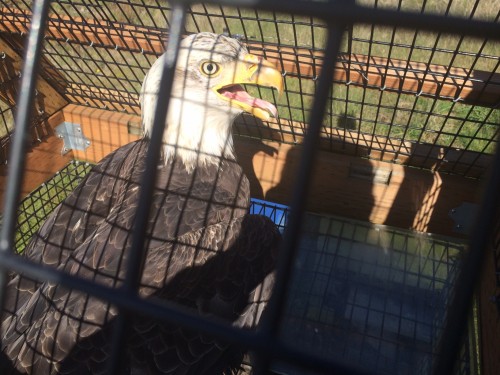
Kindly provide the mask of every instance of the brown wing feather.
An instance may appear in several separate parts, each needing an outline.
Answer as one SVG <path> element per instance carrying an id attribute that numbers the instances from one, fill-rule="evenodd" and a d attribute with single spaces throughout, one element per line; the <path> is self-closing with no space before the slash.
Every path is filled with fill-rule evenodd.
<path id="1" fill-rule="evenodd" d="M 126 157 L 134 145 L 130 144 L 121 148 L 109 155 L 93 168 L 78 187 L 55 210 L 46 220 L 40 229 L 32 238 L 25 250 L 23 255 L 32 260 L 50 266 L 56 267 L 65 262 L 69 254 L 89 237 L 106 217 L 111 207 L 115 204 L 118 193 L 124 184 L 124 178 L 119 176 L 126 174 L 129 167 L 126 162 L 129 161 Z M 16 275 L 7 289 L 2 328 L 8 325 L 11 318 L 27 301 L 41 284 L 22 276 Z"/>
<path id="2" fill-rule="evenodd" d="M 173 163 L 159 170 L 146 243 L 147 254 L 140 292 L 143 297 L 166 299 L 180 303 L 203 314 L 219 316 L 242 328 L 255 326 L 272 289 L 272 274 L 279 235 L 273 223 L 263 217 L 246 215 L 249 203 L 249 184 L 240 167 L 235 162 L 225 162 L 219 167 L 200 168 L 190 175 L 179 165 Z M 140 141 L 119 149 L 96 167 L 85 181 L 49 218 L 25 253 L 27 257 L 108 286 L 118 286 L 122 281 L 131 243 L 131 235 L 139 194 L 140 179 L 143 171 L 147 142 Z M 105 361 L 109 355 L 109 337 L 116 312 L 115 308 L 93 297 L 49 283 L 37 284 L 17 275 L 9 285 L 9 301 L 7 316 L 2 325 L 2 349 L 19 371 L 44 374 L 56 371 L 63 373 L 85 372 L 98 373 L 106 370 Z M 128 347 L 131 371 L 145 373 L 212 374 L 215 369 L 223 371 L 227 353 L 235 350 L 226 344 L 197 333 L 145 319 L 138 319 L 134 324 Z M 238 348 L 232 357 L 239 358 L 242 352 Z"/>

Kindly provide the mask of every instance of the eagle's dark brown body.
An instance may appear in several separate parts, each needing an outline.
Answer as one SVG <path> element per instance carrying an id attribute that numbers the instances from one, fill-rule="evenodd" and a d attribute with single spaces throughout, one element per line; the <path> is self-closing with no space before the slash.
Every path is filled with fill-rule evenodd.
<path id="1" fill-rule="evenodd" d="M 139 294 L 146 298 L 159 298 L 177 302 L 204 315 L 216 315 L 239 327 L 254 327 L 271 293 L 276 252 L 280 236 L 274 224 L 265 217 L 248 215 L 249 199 L 249 184 L 238 163 L 227 160 L 215 165 L 201 166 L 189 173 L 179 160 L 174 159 L 159 167 L 146 243 L 147 255 Z M 119 286 L 123 279 L 131 245 L 131 234 L 137 207 L 147 144 L 144 140 L 129 144 L 112 153 L 96 166 L 83 182 L 50 216 L 26 249 L 24 255 L 33 260 L 111 287 Z M 1 328 L 3 363 L 14 372 L 38 374 L 62 373 L 97 374 L 105 371 L 110 352 L 111 333 L 117 308 L 84 293 L 50 283 L 38 283 L 14 274 L 9 284 Z M 143 317 L 136 317 L 127 338 L 127 368 L 130 373 L 151 374 L 216 374 L 227 370 L 241 359 L 241 351 L 207 336 L 172 325 L 162 325 Z"/>

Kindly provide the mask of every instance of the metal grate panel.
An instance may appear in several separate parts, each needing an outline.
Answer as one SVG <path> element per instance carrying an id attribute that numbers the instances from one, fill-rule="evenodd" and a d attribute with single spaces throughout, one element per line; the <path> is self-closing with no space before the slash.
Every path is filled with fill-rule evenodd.
<path id="1" fill-rule="evenodd" d="M 325 356 L 362 363 L 366 370 L 382 374 L 407 373 L 428 374 L 433 360 L 433 352 L 442 329 L 449 292 L 454 284 L 461 254 L 466 250 L 466 244 L 455 239 L 414 232 L 337 217 L 307 214 L 301 234 L 299 248 L 288 293 L 285 314 L 280 325 L 280 334 L 284 340 L 306 346 Z M 69 195 L 91 169 L 90 164 L 73 161 L 21 202 L 16 239 L 16 250 L 21 252 L 49 214 Z M 287 225 L 289 207 L 253 198 L 249 213 L 268 216 L 283 233 Z M 474 329 L 471 326 L 461 351 L 458 374 L 472 374 L 475 358 Z M 274 370 L 292 374 L 304 374 L 302 370 L 278 362 L 273 365 Z"/>
<path id="2" fill-rule="evenodd" d="M 456 363 L 462 335 L 486 245 L 494 230 L 500 184 L 500 154 L 493 151 L 498 147 L 499 121 L 498 102 L 498 6 L 491 16 L 491 2 L 479 0 L 461 9 L 451 0 L 442 9 L 439 2 L 425 1 L 419 6 L 398 3 L 397 9 L 345 1 L 333 2 L 267 1 L 250 4 L 262 10 L 247 9 L 249 2 L 231 2 L 237 9 L 220 0 L 220 5 L 192 5 L 175 2 L 169 8 L 158 1 L 96 1 L 80 3 L 41 0 L 34 3 L 2 1 L 2 28 L 11 49 L 27 57 L 22 75 L 15 131 L 9 159 L 10 173 L 6 192 L 0 246 L 0 292 L 4 290 L 8 269 L 90 294 L 119 307 L 111 359 L 113 373 L 119 373 L 123 336 L 132 313 L 194 329 L 255 351 L 258 358 L 256 373 L 264 373 L 271 366 L 300 366 L 310 371 L 363 373 L 375 370 L 380 372 L 405 371 L 451 373 Z M 283 142 L 303 144 L 289 215 L 260 203 L 252 209 L 272 213 L 278 222 L 286 221 L 273 298 L 260 331 L 246 332 L 168 304 L 141 299 L 136 291 L 141 271 L 141 253 L 146 234 L 142 224 L 149 213 L 156 163 L 160 153 L 162 128 L 168 104 L 158 106 L 140 194 L 136 225 L 132 232 L 133 253 L 122 288 L 115 289 L 28 261 L 13 254 L 18 200 L 33 105 L 36 100 L 35 80 L 38 71 L 68 102 L 137 114 L 137 94 L 142 76 L 168 40 L 167 52 L 175 57 L 181 34 L 205 29 L 241 36 L 253 52 L 279 61 L 286 80 L 286 94 L 278 101 L 283 118 L 264 125 L 280 132 Z M 310 217 L 304 210 L 315 153 L 319 149 L 345 153 L 483 179 L 488 168 L 492 170 L 469 251 L 442 240 L 415 237 L 390 228 L 374 227 L 332 218 Z M 160 90 L 167 95 L 173 82 L 174 64 L 167 65 Z M 314 325 L 335 322 L 335 335 L 317 336 Z M 327 340 L 343 336 L 347 342 L 340 357 L 325 355 L 343 344 Z M 309 346 L 295 344 L 295 333 L 307 338 Z M 26 30 L 30 29 L 26 53 L 21 47 Z M 295 331 L 286 328 L 288 316 Z M 13 129 L 2 135 L 9 141 Z"/>

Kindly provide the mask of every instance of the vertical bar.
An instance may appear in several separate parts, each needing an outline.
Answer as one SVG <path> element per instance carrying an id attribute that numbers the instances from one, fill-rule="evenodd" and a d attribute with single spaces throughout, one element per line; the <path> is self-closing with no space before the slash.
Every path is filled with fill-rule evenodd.
<path id="1" fill-rule="evenodd" d="M 280 318 L 281 319 L 286 301 L 287 289 L 292 273 L 293 263 L 300 238 L 300 234 L 305 206 L 305 199 L 307 195 L 313 164 L 315 160 L 316 152 L 322 126 L 323 119 L 332 82 L 335 64 L 340 48 L 341 41 L 345 25 L 341 24 L 335 25 L 329 25 L 327 42 L 323 66 L 316 89 L 307 133 L 303 143 L 301 158 L 292 200 L 289 223 L 285 231 L 284 239 L 281 249 L 273 295 L 268 305 L 267 311 L 263 317 L 262 326 L 263 335 L 278 336 Z M 261 354 L 260 360 L 257 364 L 257 371 L 265 372 L 271 360 L 269 355 Z"/>
<path id="2" fill-rule="evenodd" d="M 497 148 L 492 166 L 489 181 L 484 193 L 483 200 L 470 241 L 470 248 L 462 260 L 462 265 L 459 271 L 451 299 L 448 305 L 446 319 L 441 338 L 438 345 L 437 358 L 434 363 L 433 374 L 438 375 L 452 373 L 457 360 L 463 336 L 467 323 L 469 310 L 472 305 L 473 294 L 479 280 L 480 271 L 485 259 L 488 244 L 495 227 L 495 218 L 500 202 L 500 160 L 500 147 Z"/>
<path id="3" fill-rule="evenodd" d="M 145 257 L 144 244 L 156 178 L 157 166 L 161 150 L 166 117 L 170 100 L 160 102 L 156 104 L 152 133 L 146 157 L 146 167 L 141 180 L 141 188 L 132 237 L 132 245 L 126 267 L 126 273 L 124 283 L 121 288 L 130 293 L 134 293 L 139 285 Z M 159 87 L 158 98 L 170 98 L 174 77 L 177 57 L 185 20 L 186 10 L 183 4 L 174 3 L 172 7 L 171 26 L 169 40 L 166 50 L 166 55 Z M 129 318 L 129 313 L 122 310 L 117 316 L 112 341 L 112 355 L 110 359 L 110 374 L 122 374 L 124 362 L 121 355 L 126 346 L 124 338 Z"/>
<path id="4" fill-rule="evenodd" d="M 163 134 L 165 126 L 165 122 L 170 100 L 163 102 L 163 98 L 170 98 L 173 82 L 177 57 L 184 25 L 186 11 L 184 5 L 174 4 L 172 8 L 172 21 L 168 45 L 166 49 L 166 57 L 160 82 L 158 96 L 165 105 L 157 105 L 155 109 L 154 123 L 150 141 L 146 158 L 146 168 L 141 181 L 141 191 L 139 199 L 138 209 L 135 220 L 132 241 L 132 252 L 127 265 L 127 272 L 124 287 L 131 290 L 137 287 L 141 278 L 144 239 L 146 232 L 156 177 L 157 165 L 163 143 Z"/>
<path id="5" fill-rule="evenodd" d="M 25 52 L 23 69 L 16 116 L 16 123 L 11 151 L 9 157 L 9 171 L 4 202 L 3 222 L 0 233 L 0 255 L 12 251 L 14 244 L 14 233 L 17 221 L 17 212 L 23 176 L 27 146 L 31 139 L 29 130 L 32 117 L 36 86 L 36 80 L 38 73 L 45 27 L 48 15 L 49 0 L 36 0 L 34 4 L 31 26 Z M 0 312 L 3 308 L 4 290 L 6 282 L 6 272 L 5 268 L 0 268 Z"/>

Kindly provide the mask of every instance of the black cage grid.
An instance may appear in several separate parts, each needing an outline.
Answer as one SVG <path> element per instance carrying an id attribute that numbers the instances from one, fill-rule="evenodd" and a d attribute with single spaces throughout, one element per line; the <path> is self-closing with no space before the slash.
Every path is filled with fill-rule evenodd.
<path id="1" fill-rule="evenodd" d="M 432 362 L 432 352 L 443 326 L 448 295 L 455 281 L 461 255 L 466 249 L 466 243 L 452 238 L 408 231 L 346 218 L 308 213 L 302 231 L 299 248 L 288 292 L 287 306 L 281 324 L 281 334 L 284 339 L 310 346 L 323 355 L 355 362 L 366 361 L 375 373 L 429 373 Z M 93 166 L 89 163 L 73 160 L 53 177 L 23 199 L 20 204 L 15 243 L 16 251 L 21 253 L 48 216 L 80 183 Z M 477 329 L 471 310 L 466 333 L 458 359 L 457 374 L 473 374 L 477 368 Z M 290 207 L 253 198 L 249 213 L 268 216 L 284 234 Z M 274 370 L 292 374 L 303 374 L 304 371 L 282 363 L 275 363 Z"/>
<path id="2" fill-rule="evenodd" d="M 271 3 L 258 5 L 268 13 L 252 10 L 247 13 L 211 5 L 192 6 L 187 10 L 181 5 L 174 6 L 174 11 L 187 14 L 186 29 L 181 30 L 177 19 L 170 20 L 168 15 L 171 9 L 155 2 L 120 2 L 100 1 L 78 4 L 56 0 L 50 6 L 49 25 L 72 25 L 68 35 L 47 34 L 43 51 L 42 74 L 72 102 L 127 112 L 136 112 L 138 86 L 146 68 L 159 52 L 153 44 L 148 51 L 109 44 L 109 35 L 119 24 L 140 26 L 150 40 L 179 37 L 180 32 L 191 32 L 206 28 L 197 17 L 223 20 L 223 30 L 218 30 L 220 22 L 208 22 L 212 30 L 238 34 L 249 43 L 255 38 L 267 42 L 261 49 L 265 56 L 268 46 L 303 48 L 324 53 L 324 57 L 313 57 L 308 73 L 286 71 L 286 90 L 283 119 L 276 124 L 284 140 L 295 142 L 303 137 L 313 148 L 315 134 L 329 140 L 319 145 L 331 150 L 341 147 L 358 155 L 382 158 L 381 154 L 389 152 L 393 161 L 458 173 L 468 177 L 482 177 L 497 144 L 498 132 L 497 103 L 486 103 L 481 95 L 469 103 L 459 95 L 452 97 L 440 94 L 445 88 L 444 80 L 450 77 L 456 81 L 473 76 L 483 94 L 495 86 L 498 61 L 491 39 L 498 38 L 497 16 L 488 23 L 475 21 L 484 2 L 477 1 L 465 15 L 471 19 L 466 30 L 477 50 L 467 50 L 464 46 L 465 37 L 456 38 L 457 53 L 443 32 L 465 32 L 458 24 L 461 20 L 452 17 L 440 18 L 427 14 L 425 0 L 422 5 L 420 15 L 387 11 L 376 3 L 374 8 L 349 4 Z M 422 74 L 440 82 L 434 95 L 426 94 L 421 86 L 407 92 L 402 86 L 392 90 L 383 83 L 372 85 L 367 77 L 369 68 L 387 69 L 396 55 L 410 61 L 414 50 L 427 51 Z M 273 347 L 273 355 L 318 369 L 339 369 L 356 371 L 356 366 L 310 354 L 286 345 Z M 338 85 L 330 87 L 328 74 L 321 73 L 333 65 L 336 41 L 344 55 L 352 55 L 354 42 L 364 45 L 369 60 L 354 67 L 351 57 L 347 61 L 347 79 L 334 81 L 346 85 L 337 91 Z M 335 28 L 328 22 L 368 22 L 372 19 L 388 25 L 390 43 L 376 39 L 378 26 L 368 27 L 369 36 L 358 37 L 350 27 Z M 88 23 L 75 21 L 72 9 L 83 19 L 104 19 L 112 21 L 100 29 L 103 40 L 82 45 L 81 30 Z M 31 3 L 5 1 L 3 14 L 21 20 L 16 26 L 20 35 L 24 35 L 32 18 L 18 11 L 31 11 Z M 231 340 L 244 340 L 253 349 L 270 347 L 217 325 L 197 323 L 193 317 L 190 322 L 201 328 Z M 394 41 L 402 25 L 437 30 L 430 46 L 417 44 L 422 31 L 410 32 L 412 43 Z M 8 267 L 29 270 L 34 276 L 54 280 L 59 277 L 18 262 L 7 254 L 2 263 Z M 69 287 L 86 288 L 119 304 L 120 295 L 113 297 L 104 289 L 63 277 Z M 458 319 L 471 294 L 465 289 L 461 298 L 452 292 L 450 305 L 456 307 Z M 456 355 L 456 345 L 450 344 L 435 369 L 448 368 Z M 300 187 L 293 206 L 300 208 L 290 222 L 291 231 L 298 228 L 302 213 Z M 434 73 L 429 65 L 435 63 L 435 56 L 448 56 L 446 72 Z M 471 262 L 464 272 L 460 271 L 458 286 L 474 279 L 475 263 Z M 8 238 L 12 232 L 12 214 L 7 206 L 2 238 Z M 464 61 L 469 70 L 462 76 L 450 71 L 455 61 Z M 299 25 L 312 29 L 308 42 L 299 42 Z M 245 21 L 257 23 L 261 38 L 248 33 Z M 307 14 L 301 21 L 297 15 L 291 23 L 277 11 Z M 370 59 L 376 47 L 381 47 L 376 57 L 387 56 L 385 63 L 372 64 Z M 321 125 L 321 117 L 316 110 L 329 103 L 326 110 L 330 123 Z M 280 27 L 291 27 L 294 39 L 280 39 Z M 5 37 L 21 55 L 19 38 L 10 34 Z M 17 146 L 13 155 L 13 165 L 22 160 L 22 146 Z M 490 72 L 485 78 L 475 78 L 476 65 Z M 264 25 L 276 29 L 275 41 L 265 40 L 269 34 Z M 350 80 L 351 69 L 365 78 L 360 83 Z M 451 0 L 443 13 L 464 16 L 458 11 L 454 14 Z M 33 22 L 44 19 L 41 6 L 34 14 Z M 444 343 L 452 343 L 458 334 L 447 332 Z M 380 89 L 374 100 L 365 94 L 372 88 Z M 141 311 L 141 306 L 132 306 L 138 301 L 131 298 L 127 307 Z M 9 197 L 14 197 L 17 178 L 13 178 Z M 294 236 L 289 234 L 285 242 L 293 250 Z M 481 248 L 481 237 L 477 234 L 473 247 Z M 311 103 L 316 96 L 312 93 L 324 94 L 322 101 Z M 10 251 L 11 243 L 2 242 L 2 250 Z M 303 122 L 308 118 L 312 119 L 307 133 Z M 456 328 L 456 321 L 451 317 L 447 327 Z M 414 94 L 409 104 L 403 101 L 407 94 Z M 134 23 L 133 15 L 139 15 L 142 24 Z M 413 70 L 408 66 L 399 73 L 404 75 Z M 483 229 L 487 234 L 489 229 L 486 215 Z M 482 35 L 488 38 L 479 44 L 475 42 Z M 300 106 L 289 98 L 298 95 Z M 322 44 L 329 33 L 328 49 Z M 282 271 L 283 281 L 287 279 L 288 271 Z M 492 203 L 496 198 L 491 194 L 486 196 Z M 343 107 L 345 111 L 338 111 L 335 102 Z M 323 39 L 317 36 L 316 31 L 323 32 Z M 20 125 L 16 132 L 26 131 Z M 118 70 L 108 69 L 112 63 Z M 38 36 L 38 47 L 43 38 Z M 437 125 L 430 123 L 436 117 Z M 485 207 L 496 208 L 495 203 Z M 342 54 L 338 61 L 345 62 Z M 447 104 L 440 107 L 441 99 Z M 298 120 L 299 124 L 285 120 Z M 10 139 L 10 129 L 5 136 Z M 354 305 L 363 303 L 356 299 Z M 137 9 L 146 10 L 138 14 Z"/>
<path id="3" fill-rule="evenodd" d="M 71 160 L 69 164 L 57 172 L 54 176 L 24 197 L 19 205 L 18 221 L 16 225 L 15 248 L 17 253 L 22 253 L 32 237 L 39 229 L 45 221 L 46 218 L 55 210 L 58 205 L 68 197 L 82 181 L 87 174 L 91 171 L 93 165 L 87 162 L 83 162 L 78 160 Z M 282 233 L 285 227 L 289 208 L 283 205 L 273 204 L 265 201 L 254 199 L 248 213 L 268 216 L 277 226 Z"/>

